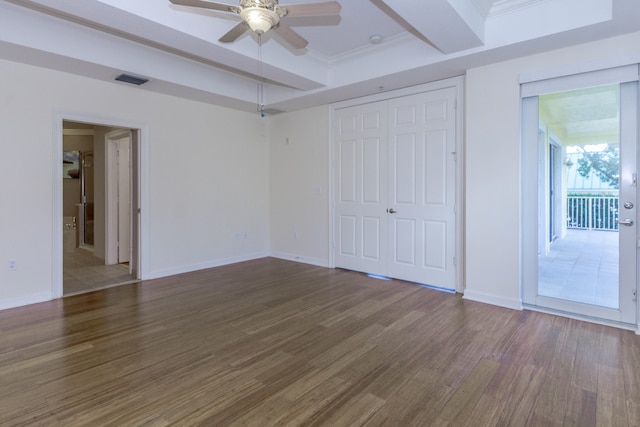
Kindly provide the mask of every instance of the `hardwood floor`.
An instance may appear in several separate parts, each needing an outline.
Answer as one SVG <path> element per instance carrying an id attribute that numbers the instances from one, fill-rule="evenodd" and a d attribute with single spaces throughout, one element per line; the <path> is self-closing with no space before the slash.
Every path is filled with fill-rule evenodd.
<path id="1" fill-rule="evenodd" d="M 640 338 L 631 332 L 530 311 L 515 311 L 465 300 L 461 297 L 398 281 L 382 281 L 352 272 L 328 269 L 268 258 L 177 276 L 118 287 L 0 312 L 0 425 L 87 426 L 243 425 L 368 426 L 637 426 L 640 422 Z"/>

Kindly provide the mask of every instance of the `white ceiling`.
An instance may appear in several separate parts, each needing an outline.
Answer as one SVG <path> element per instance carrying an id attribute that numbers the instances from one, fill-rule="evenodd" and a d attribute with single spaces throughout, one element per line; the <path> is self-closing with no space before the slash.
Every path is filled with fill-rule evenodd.
<path id="1" fill-rule="evenodd" d="M 575 90 L 548 94 L 540 96 L 540 107 L 542 118 L 549 127 L 560 139 L 564 145 L 581 145 L 607 143 L 618 143 L 620 133 L 620 94 L 619 85 L 606 85 Z"/>
<path id="2" fill-rule="evenodd" d="M 289 111 L 400 88 L 463 74 L 468 68 L 539 52 L 640 30 L 640 0 L 340 0 L 342 11 L 339 18 L 285 18 L 288 25 L 309 41 L 308 48 L 294 51 L 270 32 L 263 36 L 262 68 L 258 62 L 259 53 L 256 35 L 248 33 L 229 45 L 217 40 L 238 22 L 238 16 L 228 13 L 173 5 L 167 0 L 0 0 L 0 57 L 110 81 L 121 71 L 151 79 L 141 89 L 176 95 L 248 111 L 255 111 L 257 81 L 265 79 L 265 107 L 269 110 Z M 317 0 L 282 0 L 280 4 L 295 3 L 312 3 Z M 382 44 L 369 43 L 372 35 L 382 36 Z M 230 4 L 239 4 L 237 0 L 223 1 Z"/>

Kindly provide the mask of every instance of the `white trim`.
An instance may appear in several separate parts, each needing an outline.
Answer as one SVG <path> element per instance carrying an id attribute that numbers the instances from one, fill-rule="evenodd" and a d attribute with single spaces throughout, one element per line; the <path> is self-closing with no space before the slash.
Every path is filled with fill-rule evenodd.
<path id="1" fill-rule="evenodd" d="M 188 265 L 184 265 L 160 270 L 148 271 L 145 275 L 144 280 L 148 280 L 160 278 L 202 270 L 213 268 L 236 263 L 269 257 L 269 253 L 265 252 L 255 252 L 255 253 L 234 257 L 222 258 L 199 263 Z"/>
<path id="2" fill-rule="evenodd" d="M 52 192 L 53 199 L 52 204 L 52 260 L 51 285 L 50 299 L 60 298 L 63 294 L 63 194 L 62 171 L 60 166 L 63 160 L 63 124 L 64 118 L 62 114 L 54 113 L 52 128 L 53 132 L 52 139 L 53 143 Z M 32 298 L 24 298 L 29 300 Z"/>
<path id="3" fill-rule="evenodd" d="M 456 174 L 457 185 L 456 190 L 456 267 L 455 289 L 457 293 L 462 293 L 466 287 L 464 272 L 465 268 L 464 249 L 464 179 L 465 150 L 464 141 L 464 76 L 459 76 L 420 85 L 330 104 L 330 110 L 329 123 L 330 127 L 329 138 L 329 162 L 330 166 L 329 173 L 330 184 L 328 188 L 329 220 L 329 267 L 335 268 L 335 231 L 334 222 L 335 210 L 334 165 L 335 123 L 336 110 L 366 104 L 437 90 L 454 87 L 456 91 L 456 151 L 457 155 Z"/>
<path id="4" fill-rule="evenodd" d="M 620 85 L 621 114 L 627 111 L 634 111 L 634 118 L 625 121 L 621 116 L 621 137 L 626 141 L 625 135 L 629 138 L 637 139 L 637 123 L 640 119 L 640 112 L 636 110 L 638 103 L 638 93 L 639 63 L 629 65 L 549 78 L 538 81 L 523 83 L 521 89 L 520 193 L 520 289 L 523 302 L 528 308 L 533 307 L 542 311 L 557 312 L 573 318 L 598 319 L 598 323 L 620 326 L 630 327 L 631 299 L 622 300 L 622 293 L 631 289 L 624 289 L 624 284 L 632 281 L 628 276 L 625 281 L 624 274 L 620 275 L 621 292 L 620 309 L 613 309 L 566 300 L 538 295 L 538 252 L 541 244 L 534 244 L 535 223 L 539 223 L 538 212 L 538 204 L 535 194 L 539 193 L 536 189 L 539 172 L 534 160 L 538 158 L 537 141 L 533 141 L 534 123 L 539 124 L 539 96 L 546 93 L 561 92 L 588 87 L 613 84 Z M 630 177 L 637 168 L 637 155 L 634 151 L 625 161 L 630 163 L 627 168 L 626 176 Z M 636 303 L 633 325 L 640 333 L 640 306 Z M 638 291 L 638 279 L 637 270 L 639 255 L 636 249 L 635 258 L 635 290 Z M 623 251 L 619 257 L 623 266 Z M 623 90 L 629 84 L 632 89 Z M 623 273 L 629 273 L 623 267 Z M 632 261 L 625 264 L 632 265 Z"/>
<path id="5" fill-rule="evenodd" d="M 139 152 L 140 166 L 138 171 L 139 181 L 140 207 L 141 211 L 140 220 L 140 226 L 139 258 L 140 269 L 138 273 L 140 279 L 144 278 L 148 269 L 149 239 L 149 215 L 148 211 L 149 201 L 148 132 L 148 126 L 140 123 L 127 122 L 119 119 L 101 117 L 78 113 L 72 113 L 60 111 L 54 111 L 53 116 L 52 134 L 53 148 L 53 175 L 52 184 L 53 188 L 52 219 L 53 236 L 52 247 L 52 268 L 51 291 L 49 299 L 61 298 L 63 294 L 63 240 L 62 226 L 63 222 L 62 199 L 62 170 L 58 165 L 62 164 L 63 138 L 63 121 L 69 121 L 86 123 L 116 128 L 139 129 Z"/>
<path id="6" fill-rule="evenodd" d="M 634 81 L 638 81 L 639 77 L 638 63 L 627 65 L 602 69 L 575 71 L 572 73 L 564 72 L 566 73 L 540 73 L 536 76 L 532 74 L 528 75 L 521 75 L 520 82 L 522 86 L 521 91 L 521 96 L 523 98 L 557 92 L 561 92 L 588 87 L 601 86 L 609 84 L 617 84 Z"/>
<path id="7" fill-rule="evenodd" d="M 275 258 L 291 261 L 303 263 L 317 266 L 322 267 L 329 267 L 327 260 L 315 258 L 299 256 L 298 255 L 280 252 L 273 252 L 268 256 Z"/>
<path id="8" fill-rule="evenodd" d="M 333 108 L 329 108 L 328 133 L 329 137 L 327 141 L 328 147 L 328 154 L 327 165 L 328 169 L 327 186 L 327 208 L 329 232 L 327 252 L 327 266 L 331 268 L 335 268 L 335 254 L 334 250 L 335 246 L 334 235 L 334 227 L 335 223 L 334 218 L 334 211 L 335 205 L 333 197 L 334 193 L 334 181 L 335 175 L 334 170 L 335 166 L 334 157 L 334 145 L 335 111 Z"/>
<path id="9" fill-rule="evenodd" d="M 105 264 L 110 265 L 119 263 L 119 210 L 118 203 L 119 195 L 117 190 L 118 186 L 119 175 L 118 140 L 128 137 L 130 146 L 131 147 L 133 143 L 132 133 L 131 129 L 119 129 L 105 133 L 105 140 L 106 165 L 105 170 L 106 174 L 105 185 L 106 211 L 105 216 Z M 131 222 L 137 220 L 137 216 L 132 214 L 128 223 L 131 229 Z M 131 248 L 130 241 L 128 246 Z"/>
<path id="10" fill-rule="evenodd" d="M 112 265 L 118 263 L 118 250 L 117 243 L 118 239 L 117 228 L 118 213 L 117 178 L 118 180 L 117 171 L 113 169 L 117 167 L 117 141 L 107 133 L 105 136 L 105 214 L 105 264 Z M 120 131 L 113 132 L 119 134 Z"/>
<path id="11" fill-rule="evenodd" d="M 481 292 L 470 290 L 465 290 L 463 298 L 469 300 L 498 306 L 516 310 L 522 310 L 522 302 L 517 298 L 508 298 L 498 295 Z"/>
<path id="12" fill-rule="evenodd" d="M 401 97 L 452 87 L 458 88 L 462 91 L 464 84 L 464 76 L 458 76 L 424 84 L 418 85 L 396 90 L 343 101 L 330 104 L 330 107 L 332 112 L 339 109 L 388 100 Z"/>

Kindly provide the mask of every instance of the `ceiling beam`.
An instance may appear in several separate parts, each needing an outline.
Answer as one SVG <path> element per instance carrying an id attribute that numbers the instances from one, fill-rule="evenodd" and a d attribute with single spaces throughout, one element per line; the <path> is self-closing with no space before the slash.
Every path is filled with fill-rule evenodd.
<path id="1" fill-rule="evenodd" d="M 432 0 L 428 1 L 420 0 L 382 0 L 383 2 L 443 53 L 448 54 L 482 46 L 484 42 L 485 16 L 471 0 Z"/>

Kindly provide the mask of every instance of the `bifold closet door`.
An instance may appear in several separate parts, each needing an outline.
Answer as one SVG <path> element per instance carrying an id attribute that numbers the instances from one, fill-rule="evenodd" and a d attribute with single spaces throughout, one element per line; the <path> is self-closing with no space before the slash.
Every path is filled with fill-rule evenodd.
<path id="1" fill-rule="evenodd" d="M 387 157 L 387 102 L 381 102 L 352 107 L 336 111 L 335 145 L 335 199 L 335 262 L 338 267 L 375 274 L 387 275 L 387 227 L 386 223 L 387 177 L 386 161 Z"/>
<path id="2" fill-rule="evenodd" d="M 388 141 L 389 189 L 388 209 L 394 213 L 388 216 L 389 253 L 388 260 L 388 275 L 395 278 L 451 289 L 455 289 L 455 201 L 456 189 L 455 88 L 448 88 L 415 95 L 389 100 L 389 137 Z"/>
<path id="3" fill-rule="evenodd" d="M 338 267 L 452 289 L 455 288 L 455 224 L 456 164 L 455 111 L 456 88 L 447 88 L 385 101 L 336 110 L 335 145 L 335 262 Z"/>

